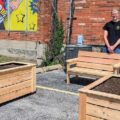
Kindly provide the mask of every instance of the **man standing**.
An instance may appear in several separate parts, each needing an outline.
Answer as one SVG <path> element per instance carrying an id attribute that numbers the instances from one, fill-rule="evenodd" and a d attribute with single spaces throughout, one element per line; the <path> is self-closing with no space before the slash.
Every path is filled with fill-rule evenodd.
<path id="1" fill-rule="evenodd" d="M 104 49 L 103 48 L 103 52 L 114 53 L 119 53 L 120 55 L 120 23 L 119 16 L 120 12 L 119 9 L 115 8 L 111 11 L 112 20 L 110 22 L 106 23 L 104 27 L 103 26 L 104 31 L 104 35 L 105 45 L 106 45 Z"/>

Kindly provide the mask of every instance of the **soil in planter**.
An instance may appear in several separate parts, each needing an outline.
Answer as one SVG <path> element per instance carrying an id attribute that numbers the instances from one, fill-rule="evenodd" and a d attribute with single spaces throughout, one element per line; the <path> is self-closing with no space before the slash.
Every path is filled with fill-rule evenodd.
<path id="1" fill-rule="evenodd" d="M 120 77 L 111 77 L 111 78 L 107 80 L 99 85 L 93 88 L 92 90 L 100 91 L 101 92 L 105 92 L 113 94 L 120 95 Z"/>
<path id="2" fill-rule="evenodd" d="M 26 64 L 14 63 L 10 63 L 6 64 L 0 65 L 0 70 L 11 68 L 17 67 L 25 65 Z"/>

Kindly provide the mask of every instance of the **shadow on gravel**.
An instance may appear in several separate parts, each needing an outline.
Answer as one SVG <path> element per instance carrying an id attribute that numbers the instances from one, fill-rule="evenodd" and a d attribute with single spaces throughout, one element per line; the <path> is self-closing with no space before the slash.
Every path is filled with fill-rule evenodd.
<path id="1" fill-rule="evenodd" d="M 62 70 L 53 70 L 55 71 L 50 71 L 45 73 L 39 74 L 37 74 L 37 85 L 48 87 L 56 89 L 68 91 L 78 93 L 78 90 L 83 87 L 95 81 L 96 79 L 95 77 L 95 80 L 92 76 L 91 79 L 87 75 L 87 78 L 85 75 L 85 78 L 79 76 L 78 78 L 72 75 L 71 74 L 70 80 L 70 84 L 67 84 L 66 81 L 66 75 L 64 71 Z"/>
<path id="2" fill-rule="evenodd" d="M 75 84 L 84 86 L 88 85 L 96 80 L 96 79 L 85 78 L 81 77 L 75 78 L 77 77 L 72 77 L 71 79 L 70 77 L 70 82 L 71 84 Z"/>

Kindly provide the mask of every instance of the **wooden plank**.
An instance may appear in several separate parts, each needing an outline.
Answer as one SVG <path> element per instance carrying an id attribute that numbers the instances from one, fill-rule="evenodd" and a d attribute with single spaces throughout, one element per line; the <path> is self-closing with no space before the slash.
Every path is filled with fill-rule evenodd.
<path id="1" fill-rule="evenodd" d="M 120 101 L 120 96 L 118 95 L 108 93 L 97 91 L 91 90 L 91 89 L 100 84 L 107 80 L 114 75 L 107 75 L 109 76 L 105 76 L 94 82 L 88 85 L 83 88 L 82 87 L 79 91 L 81 92 L 79 93 L 84 93 L 88 95 L 88 94 L 97 96 L 100 97 L 98 96 L 103 97 L 110 99 L 114 100 L 113 99 Z"/>
<path id="2" fill-rule="evenodd" d="M 24 70 L 18 70 L 9 72 L 5 72 L 2 74 L 0 74 L 0 80 L 4 79 L 5 77 L 7 79 L 11 77 L 11 76 L 15 77 L 13 76 L 20 76 L 24 74 L 31 74 L 31 69 L 25 69 L 27 70 L 22 69 Z"/>
<path id="3" fill-rule="evenodd" d="M 86 120 L 106 120 L 104 119 L 95 117 L 88 115 L 86 115 Z"/>
<path id="4" fill-rule="evenodd" d="M 85 88 L 81 88 L 79 91 L 81 92 L 79 93 L 84 93 L 88 94 L 95 95 L 108 98 L 111 99 L 115 99 L 120 101 L 120 96 L 118 95 L 109 93 L 97 91 L 91 90 L 89 90 Z"/>
<path id="5" fill-rule="evenodd" d="M 92 69 L 82 68 L 74 67 L 70 69 L 69 69 L 68 73 L 70 74 L 74 74 L 74 73 L 79 75 L 80 72 L 80 74 L 84 73 L 93 75 L 104 76 L 112 74 L 114 72 L 106 71 L 98 70 Z"/>
<path id="6" fill-rule="evenodd" d="M 31 87 L 28 87 L 21 89 L 18 91 L 19 90 L 9 93 L 10 94 L 6 94 L 2 96 L 0 96 L 0 103 L 6 102 L 6 101 L 14 99 L 27 94 L 31 93 Z"/>
<path id="7" fill-rule="evenodd" d="M 12 92 L 16 91 L 20 89 L 22 89 L 26 87 L 31 87 L 32 89 L 32 84 L 31 86 L 32 81 L 31 80 L 27 80 L 29 81 L 26 81 L 16 84 L 6 87 L 2 88 L 0 88 L 0 96 L 11 93 Z"/>
<path id="8" fill-rule="evenodd" d="M 83 62 L 94 63 L 101 64 L 112 65 L 116 64 L 120 62 L 120 60 L 106 59 L 101 58 L 87 57 L 79 57 L 78 60 L 78 62 Z"/>
<path id="9" fill-rule="evenodd" d="M 93 116 L 97 116 L 96 117 L 108 120 L 120 120 L 120 111 L 111 109 L 104 107 L 99 106 L 90 104 L 87 103 L 86 108 L 86 114 Z"/>
<path id="10" fill-rule="evenodd" d="M 31 77 L 32 75 L 31 84 L 32 88 L 31 86 L 32 90 L 31 92 L 37 91 L 36 90 L 36 67 L 33 67 L 32 69 L 32 73 Z"/>
<path id="11" fill-rule="evenodd" d="M 74 63 L 79 59 L 77 58 L 72 58 L 74 59 L 69 59 L 65 61 L 68 63 L 72 63 L 70 62 Z"/>
<path id="12" fill-rule="evenodd" d="M 98 58 L 102 58 L 113 59 L 120 60 L 120 55 L 118 54 L 111 54 L 98 52 L 94 52 L 84 51 L 79 51 L 78 56 L 79 57 L 80 56 L 93 57 Z"/>
<path id="13" fill-rule="evenodd" d="M 94 69 L 99 70 L 111 71 L 112 73 L 113 69 L 113 66 L 109 65 L 98 64 L 94 63 L 90 64 L 92 63 L 80 62 L 78 62 L 76 65 L 76 67 L 78 67 L 82 68 L 80 67 L 85 68 L 90 68 Z"/>
<path id="14" fill-rule="evenodd" d="M 86 94 L 82 93 L 80 93 L 79 97 L 80 95 L 79 100 L 79 120 L 86 120 Z"/>
<path id="15" fill-rule="evenodd" d="M 24 77 L 31 76 L 32 75 L 31 72 L 24 72 L 21 74 L 7 74 L 5 78 L 5 74 L 4 76 L 0 76 L 0 83 L 3 79 L 6 80 L 6 79 L 11 80 L 13 78 L 19 78 L 17 79 L 21 78 L 21 80 L 23 76 Z"/>
<path id="16" fill-rule="evenodd" d="M 112 99 L 108 98 L 94 95 L 89 95 L 88 93 L 87 99 L 87 103 L 93 104 L 101 106 L 108 108 L 119 110 L 120 110 L 120 100 L 113 99 L 111 98 Z"/>
<path id="17" fill-rule="evenodd" d="M 68 63 L 67 66 L 67 72 L 66 76 L 67 84 L 71 83 L 70 82 L 70 76 L 68 71 L 70 70 L 70 63 Z"/>
<path id="18" fill-rule="evenodd" d="M 10 77 L 9 79 L 5 79 L 5 78 L 2 80 L 0 80 L 0 88 L 8 86 L 19 83 L 25 81 L 30 80 L 28 79 L 32 79 L 32 77 L 29 73 L 28 75 L 22 75 L 18 77 Z"/>
<path id="19" fill-rule="evenodd" d="M 5 73 L 10 73 L 16 71 L 24 70 L 32 68 L 32 66 L 28 65 L 30 66 L 25 65 L 23 66 L 15 67 L 7 69 L 0 70 L 0 75 L 4 74 Z"/>
<path id="20" fill-rule="evenodd" d="M 11 100 L 18 97 L 22 96 L 29 93 L 33 93 L 36 89 L 36 76 L 35 65 L 31 64 L 25 64 L 24 66 L 14 67 L 16 68 L 11 68 L 3 70 L 0 71 L 0 103 L 7 102 L 5 101 Z M 15 63 L 14 61 L 13 63 Z"/>
<path id="21" fill-rule="evenodd" d="M 88 85 L 81 89 L 80 88 L 81 92 L 83 90 L 84 91 L 89 90 L 98 85 L 102 83 L 112 77 L 112 75 L 107 75 L 109 76 L 105 76 L 94 82 Z"/>

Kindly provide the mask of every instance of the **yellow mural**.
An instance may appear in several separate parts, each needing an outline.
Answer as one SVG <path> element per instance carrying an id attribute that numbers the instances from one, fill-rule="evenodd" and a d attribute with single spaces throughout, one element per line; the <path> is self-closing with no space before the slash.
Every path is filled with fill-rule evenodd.
<path id="1" fill-rule="evenodd" d="M 38 0 L 13 0 L 15 1 L 10 1 L 9 6 L 6 6 L 10 9 L 8 11 L 6 8 L 6 10 L 8 14 L 8 17 L 7 15 L 5 20 L 4 18 L 4 24 L 5 30 L 16 31 L 37 31 L 37 15 L 38 11 L 37 6 Z"/>

